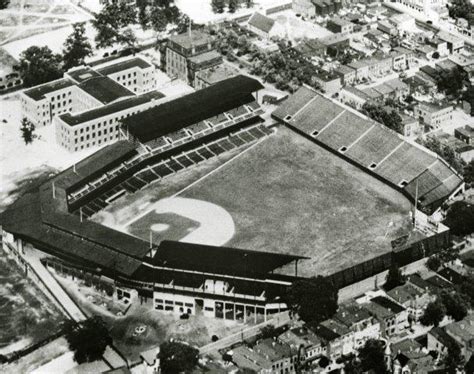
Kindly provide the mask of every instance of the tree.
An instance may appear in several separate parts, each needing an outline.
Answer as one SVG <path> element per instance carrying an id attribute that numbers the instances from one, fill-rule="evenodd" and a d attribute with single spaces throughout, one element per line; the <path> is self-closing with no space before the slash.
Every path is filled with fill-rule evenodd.
<path id="1" fill-rule="evenodd" d="M 247 8 L 251 8 L 252 7 L 254 2 L 252 1 L 254 0 L 246 0 L 246 6 Z"/>
<path id="2" fill-rule="evenodd" d="M 179 342 L 165 342 L 160 345 L 159 360 L 160 358 L 161 368 L 163 373 L 172 373 L 187 372 L 192 370 L 197 365 L 198 361 L 199 351 L 193 347 Z"/>
<path id="3" fill-rule="evenodd" d="M 21 125 L 20 129 L 22 136 L 23 139 L 26 145 L 32 143 L 35 137 L 34 130 L 35 132 L 35 128 L 34 124 L 25 117 L 21 120 Z"/>
<path id="4" fill-rule="evenodd" d="M 224 0 L 212 0 L 211 2 L 211 6 L 214 13 L 223 13 L 224 11 Z"/>
<path id="5" fill-rule="evenodd" d="M 85 58 L 92 55 L 92 48 L 90 43 L 85 35 L 85 28 L 84 23 L 78 23 L 73 26 L 73 33 L 69 35 L 64 44 L 63 56 L 64 66 L 64 70 L 67 70 L 71 68 L 79 65 L 83 65 Z"/>
<path id="6" fill-rule="evenodd" d="M 474 307 L 474 277 L 473 275 L 469 275 L 467 276 L 466 276 L 464 281 L 458 286 L 458 291 L 462 294 L 463 294 L 467 301 L 470 303 L 471 307 Z"/>
<path id="7" fill-rule="evenodd" d="M 468 82 L 468 78 L 466 72 L 460 67 L 456 66 L 456 67 L 448 71 L 442 71 L 435 77 L 437 85 L 438 90 L 443 92 L 447 95 L 458 97 L 460 93 L 464 86 L 464 82 Z"/>
<path id="8" fill-rule="evenodd" d="M 18 67 L 17 68 L 20 74 L 23 77 L 24 87 L 30 87 L 55 80 L 61 77 L 63 73 L 62 66 L 62 59 L 59 54 L 55 54 L 46 46 L 42 47 L 32 46 L 21 53 Z"/>
<path id="9" fill-rule="evenodd" d="M 447 212 L 446 218 L 443 223 L 450 228 L 452 234 L 460 236 L 468 235 L 474 232 L 474 206 L 464 201 L 455 201 L 450 207 Z"/>
<path id="10" fill-rule="evenodd" d="M 260 338 L 262 339 L 271 338 L 275 336 L 276 334 L 276 330 L 274 326 L 270 324 L 265 326 L 260 329 Z"/>
<path id="11" fill-rule="evenodd" d="M 153 29 L 158 32 L 161 32 L 165 30 L 168 24 L 168 20 L 165 11 L 161 8 L 155 5 L 151 8 L 149 19 L 150 17 L 150 22 Z"/>
<path id="12" fill-rule="evenodd" d="M 96 14 L 92 22 L 97 31 L 97 34 L 95 38 L 98 48 L 110 47 L 115 44 L 124 44 L 132 47 L 136 41 L 130 29 L 125 29 L 129 26 L 136 23 L 137 17 L 136 8 L 126 2 L 107 2 L 100 13 Z"/>
<path id="13" fill-rule="evenodd" d="M 443 290 L 440 295 L 440 300 L 446 309 L 446 314 L 451 317 L 456 321 L 460 321 L 466 317 L 468 308 L 469 307 L 466 300 L 457 292 L 451 292 Z"/>
<path id="14" fill-rule="evenodd" d="M 0 9 L 6 9 L 8 6 L 10 2 L 10 0 L 0 0 Z"/>
<path id="15" fill-rule="evenodd" d="M 434 325 L 436 328 L 443 319 L 446 314 L 446 309 L 442 303 L 438 300 L 434 301 L 435 302 L 430 302 L 425 309 L 424 313 L 420 319 L 420 322 L 425 326 L 429 326 Z"/>
<path id="16" fill-rule="evenodd" d="M 404 284 L 406 280 L 404 275 L 399 267 L 395 262 L 390 268 L 387 275 L 385 284 L 384 285 L 384 289 L 388 291 L 396 287 Z"/>
<path id="17" fill-rule="evenodd" d="M 382 341 L 373 339 L 368 339 L 364 346 L 359 349 L 359 353 L 358 357 L 360 361 L 360 367 L 363 372 L 371 371 L 380 374 L 386 373 L 387 371 L 384 358 L 384 347 Z"/>
<path id="18" fill-rule="evenodd" d="M 76 324 L 75 322 L 70 320 L 66 321 L 64 325 L 65 337 L 69 345 L 69 347 L 74 353 L 74 360 L 78 363 L 91 362 L 101 359 L 105 351 L 106 347 L 112 343 L 107 327 L 101 317 L 95 316 Z"/>
<path id="19" fill-rule="evenodd" d="M 437 255 L 433 255 L 429 257 L 426 263 L 426 266 L 428 269 L 436 272 L 441 266 L 442 264 L 438 256 Z"/>
<path id="20" fill-rule="evenodd" d="M 442 145 L 440 141 L 435 137 L 431 136 L 425 140 L 418 141 L 423 145 L 430 150 L 436 153 L 441 157 L 453 168 L 458 172 L 462 173 L 464 168 L 465 162 L 461 159 L 457 157 L 453 149 L 448 146 Z"/>
<path id="21" fill-rule="evenodd" d="M 330 281 L 323 276 L 316 277 L 305 279 L 295 281 L 288 290 L 286 296 L 286 300 L 291 310 L 297 313 L 307 323 L 317 324 L 332 316 L 336 313 L 337 309 L 338 291 Z"/>
<path id="22" fill-rule="evenodd" d="M 393 109 L 389 111 L 381 106 L 373 104 L 367 102 L 362 106 L 363 111 L 366 115 L 374 120 L 383 124 L 387 127 L 401 134 L 403 133 L 402 119 L 396 110 Z"/>
<path id="23" fill-rule="evenodd" d="M 230 13 L 235 13 L 236 10 L 238 5 L 237 0 L 229 0 L 228 5 L 228 9 Z"/>
<path id="24" fill-rule="evenodd" d="M 459 372 L 458 370 L 462 370 L 464 362 L 464 358 L 461 354 L 461 349 L 458 343 L 453 339 L 451 339 L 448 345 L 447 353 L 444 359 L 443 364 L 444 362 L 446 372 L 450 374 L 455 374 Z"/>
<path id="25" fill-rule="evenodd" d="M 148 0 L 137 0 L 136 3 L 138 10 L 138 21 L 145 31 L 148 27 L 148 23 L 149 21 L 148 14 L 147 10 Z"/>
<path id="26" fill-rule="evenodd" d="M 474 159 L 473 159 L 464 167 L 463 176 L 466 184 L 469 185 L 474 185 Z"/>
<path id="27" fill-rule="evenodd" d="M 468 21 L 470 26 L 474 25 L 474 4 L 468 0 L 452 0 L 448 6 L 449 12 L 449 16 L 456 19 L 460 18 L 464 18 Z"/>

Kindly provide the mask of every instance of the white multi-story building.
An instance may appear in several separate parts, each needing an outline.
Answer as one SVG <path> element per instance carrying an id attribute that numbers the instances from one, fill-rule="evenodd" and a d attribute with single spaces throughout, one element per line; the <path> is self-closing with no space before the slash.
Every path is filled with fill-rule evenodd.
<path id="1" fill-rule="evenodd" d="M 31 88 L 22 92 L 20 96 L 22 112 L 22 116 L 29 119 L 37 128 L 51 124 L 55 116 L 70 113 L 78 113 L 104 106 L 122 99 L 153 90 L 156 84 L 154 76 L 154 66 L 140 57 L 134 57 L 93 69 L 85 66 L 72 69 L 65 73 L 63 78 Z"/>
<path id="2" fill-rule="evenodd" d="M 79 151 L 113 142 L 119 139 L 119 122 L 123 119 L 159 104 L 165 100 L 163 94 L 157 91 L 153 91 L 141 95 L 132 97 L 76 114 L 67 113 L 60 115 L 54 117 L 53 122 L 55 127 L 56 139 L 57 143 L 71 152 Z"/>
<path id="3" fill-rule="evenodd" d="M 438 105 L 427 103 L 421 103 L 415 107 L 414 110 L 415 117 L 420 120 L 421 123 L 429 126 L 433 128 L 439 128 L 451 123 L 452 119 L 453 107 L 450 105 Z"/>

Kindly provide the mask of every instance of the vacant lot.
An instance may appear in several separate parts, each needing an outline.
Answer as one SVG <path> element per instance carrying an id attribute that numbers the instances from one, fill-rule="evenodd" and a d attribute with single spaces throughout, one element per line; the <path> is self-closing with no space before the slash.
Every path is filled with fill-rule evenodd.
<path id="1" fill-rule="evenodd" d="M 307 276 L 335 271 L 390 250 L 390 241 L 408 230 L 410 204 L 402 195 L 327 151 L 285 128 L 280 128 L 277 133 L 222 168 L 185 191 L 179 196 L 208 201 L 221 206 L 229 212 L 234 220 L 236 234 L 225 246 L 249 249 L 292 253 L 312 257 L 301 264 L 302 275 Z"/>
<path id="2" fill-rule="evenodd" d="M 58 331 L 60 323 L 64 318 L 57 309 L 52 305 L 49 302 L 39 289 L 23 274 L 19 270 L 17 266 L 12 260 L 8 259 L 4 251 L 0 251 L 0 354 L 7 354 L 13 351 L 22 349 L 31 344 L 44 339 Z"/>

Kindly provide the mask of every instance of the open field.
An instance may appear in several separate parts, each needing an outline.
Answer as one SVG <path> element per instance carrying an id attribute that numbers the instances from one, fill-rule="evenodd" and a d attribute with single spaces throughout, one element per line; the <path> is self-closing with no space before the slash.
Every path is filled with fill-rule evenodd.
<path id="1" fill-rule="evenodd" d="M 154 243 L 159 239 L 179 240 L 212 245 L 223 245 L 238 248 L 291 253 L 312 258 L 299 264 L 300 274 L 308 276 L 331 273 L 391 250 L 390 241 L 410 231 L 410 203 L 404 196 L 343 160 L 284 127 L 280 127 L 276 134 L 250 148 L 225 164 L 209 165 L 202 169 L 185 171 L 118 201 L 96 216 L 94 220 L 126 232 L 133 233 L 147 240 L 152 229 Z M 188 222 L 179 228 L 171 228 L 179 222 L 173 214 L 179 214 L 185 217 L 193 216 L 200 226 L 192 234 L 196 232 L 216 214 L 207 208 L 216 206 L 229 214 L 230 220 L 219 219 L 208 231 L 207 239 L 201 237 L 190 240 L 189 231 L 196 227 Z M 166 203 L 166 209 L 162 208 L 158 213 L 167 213 L 171 216 L 154 216 L 157 204 Z M 188 203 L 188 212 L 176 213 L 183 201 Z M 227 233 L 216 240 L 214 233 Z M 199 202 L 210 204 L 199 207 Z"/>
<path id="2" fill-rule="evenodd" d="M 53 306 L 49 302 L 40 290 L 23 274 L 21 274 L 16 264 L 6 256 L 5 252 L 0 251 L 0 278 L 2 286 L 0 290 L 0 353 L 5 355 L 13 351 L 22 349 L 29 345 L 44 339 L 58 331 L 60 322 L 63 318 L 59 311 Z"/>
<path id="3" fill-rule="evenodd" d="M 408 231 L 410 204 L 404 196 L 334 155 L 285 128 L 280 128 L 278 132 L 217 172 L 188 189 L 179 196 L 212 202 L 226 209 L 232 215 L 237 232 L 226 246 L 248 249 L 285 252 L 312 257 L 301 264 L 301 274 L 308 276 L 335 271 L 391 250 L 390 241 Z"/>

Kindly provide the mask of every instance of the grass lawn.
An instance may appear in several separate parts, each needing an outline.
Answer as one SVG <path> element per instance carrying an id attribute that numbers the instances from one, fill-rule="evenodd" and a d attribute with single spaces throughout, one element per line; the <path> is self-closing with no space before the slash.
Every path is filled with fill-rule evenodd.
<path id="1" fill-rule="evenodd" d="M 404 196 L 336 156 L 284 127 L 280 127 L 277 133 L 222 168 L 185 191 L 180 196 L 209 201 L 226 209 L 234 219 L 236 234 L 226 246 L 248 249 L 292 253 L 312 258 L 300 263 L 301 275 L 327 274 L 391 250 L 390 241 L 408 231 L 410 203 Z"/>

